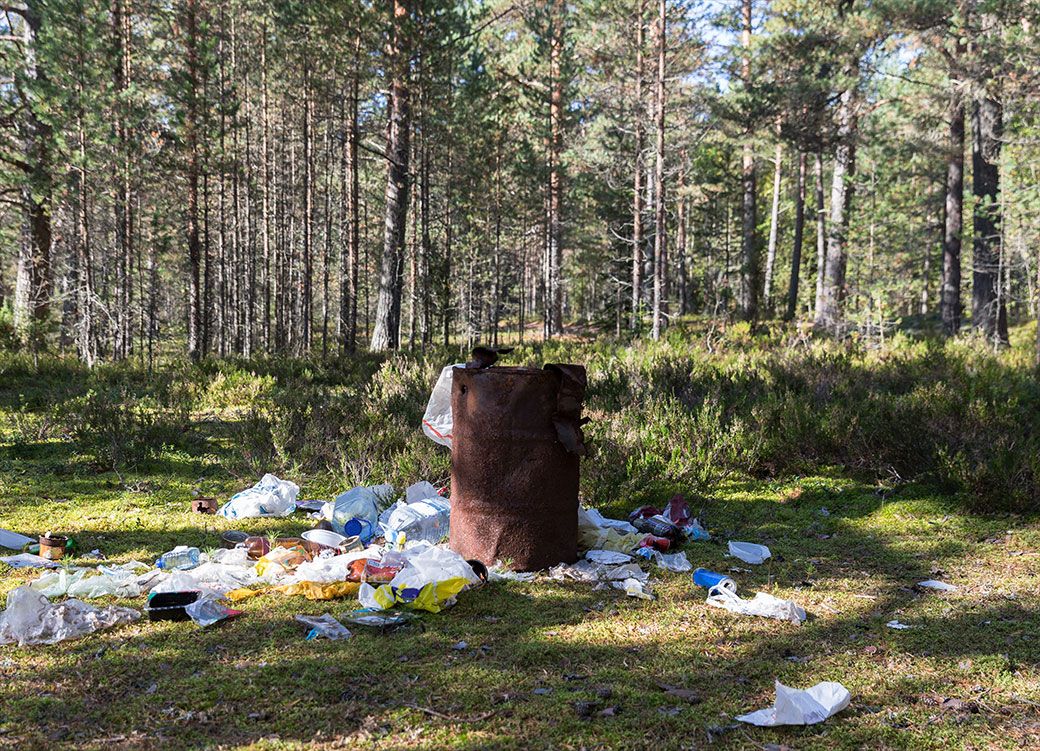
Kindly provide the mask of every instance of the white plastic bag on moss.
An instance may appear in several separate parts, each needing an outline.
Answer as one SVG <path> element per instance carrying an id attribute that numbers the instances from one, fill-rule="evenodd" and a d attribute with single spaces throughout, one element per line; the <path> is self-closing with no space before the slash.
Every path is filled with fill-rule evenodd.
<path id="1" fill-rule="evenodd" d="M 102 629 L 137 620 L 140 616 L 139 612 L 129 608 L 110 606 L 98 609 L 78 599 L 70 599 L 58 604 L 51 604 L 44 595 L 27 586 L 21 586 L 8 593 L 5 610 L 0 615 L 0 645 L 17 642 L 20 646 L 57 643 L 64 640 L 78 638 Z"/>
<path id="2" fill-rule="evenodd" d="M 737 716 L 736 720 L 750 724 L 767 727 L 786 725 L 809 725 L 821 722 L 848 707 L 851 700 L 850 692 L 839 682 L 821 682 L 806 690 L 792 688 L 775 681 L 776 698 L 773 706 L 743 715 Z"/>
<path id="3" fill-rule="evenodd" d="M 229 501 L 220 508 L 218 513 L 223 517 L 231 519 L 253 517 L 285 517 L 295 512 L 295 502 L 300 490 L 299 486 L 292 482 L 279 479 L 275 475 L 268 473 L 253 487 L 233 495 Z"/>
<path id="4" fill-rule="evenodd" d="M 433 389 L 422 422 L 422 429 L 425 435 L 435 442 L 450 448 L 452 441 L 453 420 L 451 407 L 452 377 L 452 368 L 464 365 L 464 362 L 454 365 L 450 365 L 443 368 Z"/>

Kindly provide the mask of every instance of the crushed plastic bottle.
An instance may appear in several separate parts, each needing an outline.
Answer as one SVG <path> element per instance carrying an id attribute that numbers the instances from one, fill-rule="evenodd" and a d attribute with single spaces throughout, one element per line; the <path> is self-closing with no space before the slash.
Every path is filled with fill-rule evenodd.
<path id="1" fill-rule="evenodd" d="M 334 531 L 349 537 L 357 535 L 363 544 L 368 544 L 375 534 L 381 499 L 393 492 L 392 486 L 388 485 L 356 487 L 340 495 L 323 509 L 323 514 L 330 521 Z"/>
<path id="2" fill-rule="evenodd" d="M 446 499 L 437 496 L 410 503 L 396 503 L 385 522 L 381 522 L 387 540 L 396 539 L 400 534 L 404 534 L 408 540 L 413 542 L 424 541 L 434 544 L 438 543 L 448 534 L 450 519 L 450 504 Z"/>
<path id="3" fill-rule="evenodd" d="M 198 548 L 185 546 L 177 546 L 172 550 L 165 553 L 156 561 L 156 567 L 167 571 L 192 569 L 198 566 L 200 562 L 200 552 Z"/>

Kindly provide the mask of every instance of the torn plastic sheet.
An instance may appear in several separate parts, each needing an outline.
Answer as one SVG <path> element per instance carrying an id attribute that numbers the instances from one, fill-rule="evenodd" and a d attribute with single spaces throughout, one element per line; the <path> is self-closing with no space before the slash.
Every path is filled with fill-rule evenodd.
<path id="1" fill-rule="evenodd" d="M 305 640 L 310 641 L 322 637 L 332 640 L 348 639 L 353 635 L 345 626 L 329 613 L 318 616 L 296 615 L 295 620 L 310 628 Z"/>
<path id="2" fill-rule="evenodd" d="M 626 563 L 632 561 L 632 556 L 621 552 L 598 549 L 586 551 L 585 558 L 592 562 L 611 565 L 616 565 Z"/>
<path id="3" fill-rule="evenodd" d="M 453 367 L 462 367 L 465 363 L 457 363 L 443 368 L 433 389 L 422 419 L 422 429 L 424 434 L 436 443 L 450 448 L 452 440 L 453 418 L 451 407 L 452 377 Z"/>
<path id="4" fill-rule="evenodd" d="M 13 568 L 59 568 L 60 564 L 38 555 L 27 553 L 22 553 L 17 555 L 0 557 L 0 563 L 4 563 Z"/>
<path id="5" fill-rule="evenodd" d="M 775 681 L 776 698 L 774 706 L 746 714 L 737 716 L 736 720 L 757 726 L 806 725 L 819 723 L 848 707 L 851 700 L 850 692 L 839 682 L 821 682 L 806 690 L 792 688 Z"/>
<path id="6" fill-rule="evenodd" d="M 630 563 L 617 566 L 613 566 L 597 563 L 584 559 L 572 564 L 560 564 L 548 571 L 549 578 L 557 580 L 574 580 L 589 583 L 620 581 L 631 578 L 644 582 L 649 578 L 649 574 L 641 569 L 637 563 Z"/>
<path id="7" fill-rule="evenodd" d="M 295 569 L 294 578 L 297 582 L 307 581 L 325 583 L 340 582 L 346 580 L 350 572 L 350 565 L 355 561 L 364 559 L 379 560 L 382 555 L 382 549 L 377 546 L 371 546 L 366 549 L 333 556 L 320 556 L 310 561 L 302 563 Z"/>
<path id="8" fill-rule="evenodd" d="M 51 604 L 44 595 L 27 586 L 21 586 L 8 593 L 5 610 L 0 615 L 0 645 L 17 642 L 20 646 L 55 643 L 81 637 L 94 632 L 139 619 L 141 614 L 130 608 L 111 606 L 98 609 L 78 599 L 70 599 L 58 604 Z"/>
<path id="9" fill-rule="evenodd" d="M 583 507 L 579 507 L 579 526 L 589 526 L 604 529 L 614 529 L 623 534 L 634 534 L 638 531 L 632 524 L 627 521 L 608 518 L 604 517 L 600 511 L 596 509 L 587 509 Z"/>
<path id="10" fill-rule="evenodd" d="M 768 547 L 754 543 L 729 541 L 728 546 L 728 550 L 731 555 L 749 564 L 755 565 L 760 564 L 771 557 L 771 552 Z"/>
<path id="11" fill-rule="evenodd" d="M 6 529 L 0 529 L 0 547 L 16 550 L 21 550 L 25 545 L 35 542 L 32 538 L 20 534 Z"/>
<path id="12" fill-rule="evenodd" d="M 639 552 L 640 556 L 653 561 L 660 567 L 672 572 L 681 573 L 688 572 L 693 568 L 684 551 L 671 554 L 666 554 L 651 548 L 642 548 Z"/>
<path id="13" fill-rule="evenodd" d="M 764 592 L 758 592 L 752 600 L 745 600 L 729 590 L 721 587 L 717 587 L 711 590 L 712 594 L 705 600 L 709 604 L 741 615 L 752 615 L 786 621 L 800 625 L 806 618 L 805 610 L 790 600 L 781 599 Z"/>
<path id="14" fill-rule="evenodd" d="M 31 583 L 32 588 L 49 598 L 65 595 L 89 599 L 110 596 L 129 598 L 141 595 L 151 577 L 140 572 L 151 572 L 151 567 L 135 560 L 128 563 L 114 566 L 100 566 L 96 569 L 65 569 L 44 575 Z"/>
<path id="15" fill-rule="evenodd" d="M 886 627 L 896 630 L 906 630 L 911 628 L 913 626 L 900 622 L 897 618 L 886 623 Z"/>
<path id="16" fill-rule="evenodd" d="M 929 580 L 922 581 L 917 583 L 918 587 L 940 591 L 955 591 L 959 588 L 955 586 L 942 581 L 929 579 Z"/>
<path id="17" fill-rule="evenodd" d="M 220 598 L 210 595 L 206 595 L 199 598 L 185 606 L 184 610 L 191 619 L 199 626 L 204 628 L 225 619 L 241 615 L 243 611 L 227 608 L 219 602 Z"/>

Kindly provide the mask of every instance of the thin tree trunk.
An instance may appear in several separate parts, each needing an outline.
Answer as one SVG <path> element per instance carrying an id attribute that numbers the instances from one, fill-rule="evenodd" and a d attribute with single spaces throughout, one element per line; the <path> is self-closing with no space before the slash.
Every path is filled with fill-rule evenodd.
<path id="1" fill-rule="evenodd" d="M 798 171 L 796 192 L 795 220 L 791 264 L 791 269 L 788 289 L 787 304 L 785 320 L 793 320 L 796 314 L 799 290 L 800 270 L 804 233 L 805 215 L 806 179 L 806 155 L 803 151 L 798 153 Z"/>
<path id="2" fill-rule="evenodd" d="M 390 160 L 385 194 L 386 202 L 384 225 L 384 238 L 375 324 L 370 345 L 373 352 L 397 349 L 399 345 L 403 263 L 409 192 L 409 145 L 411 125 L 409 68 L 410 64 L 410 31 L 411 0 L 393 0 L 393 25 L 387 51 L 392 80 L 390 94 L 386 152 Z"/>
<path id="3" fill-rule="evenodd" d="M 664 324 L 663 298 L 664 294 L 664 280 L 667 250 L 667 236 L 664 176 L 665 164 L 664 150 L 665 146 L 665 119 L 666 27 L 666 0 L 659 0 L 656 30 L 657 64 L 655 86 L 655 118 L 656 138 L 655 183 L 655 230 L 652 339 L 659 340 Z"/>
<path id="4" fill-rule="evenodd" d="M 261 27 L 260 61 L 261 75 L 261 156 L 262 164 L 261 187 L 261 209 L 263 215 L 260 220 L 262 259 L 262 286 L 263 302 L 261 336 L 263 351 L 269 354 L 271 350 L 271 307 L 272 303 L 271 276 L 272 269 L 271 262 L 270 194 L 271 184 L 269 103 L 267 57 L 267 27 L 265 18 Z"/>
<path id="5" fill-rule="evenodd" d="M 767 314 L 772 313 L 772 292 L 774 269 L 776 260 L 781 189 L 782 163 L 782 144 L 778 142 L 775 148 L 773 186 L 770 219 L 770 228 L 767 247 L 763 293 L 763 303 Z"/>
<path id="6" fill-rule="evenodd" d="M 689 300 L 687 261 L 687 235 L 688 225 L 686 187 L 686 154 L 684 150 L 680 155 L 681 165 L 678 176 L 677 225 L 676 244 L 677 256 L 676 261 L 678 280 L 678 315 L 686 315 L 689 311 Z"/>
<path id="7" fill-rule="evenodd" d="M 823 288 L 822 303 L 816 311 L 814 326 L 819 329 L 840 335 L 844 319 L 843 309 L 846 290 L 847 240 L 853 193 L 855 165 L 855 141 L 857 133 L 856 92 L 853 87 L 843 92 L 839 105 L 838 118 L 838 137 L 835 154 L 832 183 L 829 233 L 827 237 L 826 264 Z"/>
<path id="8" fill-rule="evenodd" d="M 563 56 L 565 41 L 565 16 L 566 8 L 564 0 L 552 0 L 552 26 L 549 55 L 550 98 L 549 105 L 550 127 L 549 162 L 549 239 L 547 292 L 548 332 L 550 336 L 563 332 L 563 297 L 562 293 L 563 229 L 561 216 L 563 199 L 563 167 L 562 163 L 564 102 L 563 81 Z"/>
<path id="9" fill-rule="evenodd" d="M 202 339 L 202 298 L 200 286 L 201 250 L 199 231 L 199 208 L 198 195 L 200 166 L 198 136 L 200 71 L 199 67 L 198 28 L 199 0 L 186 0 L 187 9 L 186 20 L 186 51 L 189 88 L 184 127 L 186 148 L 188 156 L 187 169 L 187 221 L 186 234 L 189 262 L 188 351 L 191 358 L 196 361 L 203 356 Z"/>
<path id="10" fill-rule="evenodd" d="M 643 239 L 643 154 L 645 145 L 643 87 L 645 30 L 644 21 L 646 0 L 638 0 L 636 26 L 636 63 L 635 92 L 635 155 L 633 175 L 633 200 L 632 269 L 631 276 L 632 286 L 630 327 L 634 331 L 638 329 L 641 319 L 642 291 Z"/>
<path id="11" fill-rule="evenodd" d="M 961 261 L 963 222 L 965 125 L 965 106 L 959 93 L 954 92 L 951 98 L 951 107 L 947 161 L 942 277 L 940 299 L 940 312 L 943 330 L 947 336 L 954 336 L 960 329 L 962 309 L 961 296 Z"/>
<path id="12" fill-rule="evenodd" d="M 758 253 L 756 232 L 757 218 L 757 191 L 753 144 L 752 139 L 753 125 L 748 122 L 744 138 L 742 161 L 742 189 L 743 195 L 741 249 L 742 254 L 739 305 L 741 318 L 748 321 L 755 321 L 758 315 Z M 751 64 L 750 53 L 752 29 L 752 0 L 742 0 L 742 46 L 744 50 L 742 61 L 742 77 L 745 90 L 749 89 L 751 82 Z"/>
<path id="13" fill-rule="evenodd" d="M 995 97 L 985 95 L 974 102 L 972 119 L 973 133 L 973 192 L 975 199 L 973 218 L 973 255 L 974 259 L 972 325 L 994 344 L 1001 345 L 1008 342 L 1006 309 L 998 288 L 1000 284 L 1001 234 L 1000 185 L 999 165 L 1003 132 L 1002 121 L 1002 105 Z"/>
<path id="14" fill-rule="evenodd" d="M 823 157 L 822 152 L 816 152 L 814 160 L 815 191 L 816 233 L 816 249 L 817 263 L 815 296 L 813 309 L 815 314 L 821 307 L 823 303 L 823 294 L 826 269 L 826 218 L 824 198 L 824 180 Z"/>

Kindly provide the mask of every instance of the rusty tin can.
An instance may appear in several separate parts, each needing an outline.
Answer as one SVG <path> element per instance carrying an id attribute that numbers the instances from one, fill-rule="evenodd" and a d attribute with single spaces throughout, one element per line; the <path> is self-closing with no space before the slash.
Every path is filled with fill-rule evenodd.
<path id="1" fill-rule="evenodd" d="M 564 365 L 540 369 L 512 367 L 456 368 L 453 373 L 452 400 L 453 422 L 450 547 L 465 557 L 491 565 L 498 560 L 509 564 L 514 570 L 531 571 L 577 560 L 579 457 L 585 453 L 580 415 L 585 386 L 585 371 L 582 366 Z"/>

